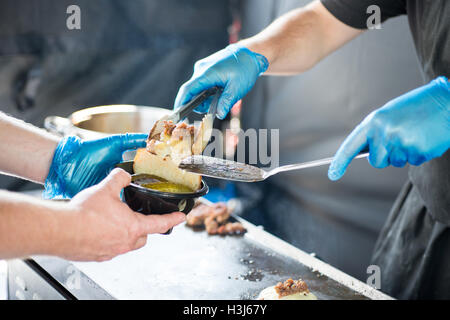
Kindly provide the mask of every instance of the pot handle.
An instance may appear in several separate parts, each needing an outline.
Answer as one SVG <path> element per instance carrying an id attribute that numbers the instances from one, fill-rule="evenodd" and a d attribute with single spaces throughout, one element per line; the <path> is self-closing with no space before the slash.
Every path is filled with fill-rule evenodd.
<path id="1" fill-rule="evenodd" d="M 66 136 L 69 132 L 69 131 L 72 127 L 72 123 L 69 119 L 57 116 L 50 116 L 45 118 L 44 125 L 45 129 L 52 133 L 62 137 Z"/>

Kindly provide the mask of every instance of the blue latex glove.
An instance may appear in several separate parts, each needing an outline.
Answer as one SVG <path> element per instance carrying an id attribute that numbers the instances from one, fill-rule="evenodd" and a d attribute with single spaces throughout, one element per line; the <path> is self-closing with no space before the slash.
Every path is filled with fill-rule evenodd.
<path id="1" fill-rule="evenodd" d="M 347 167 L 356 155 L 368 147 L 370 151 L 369 161 L 371 165 L 377 168 L 383 168 L 391 165 L 402 168 L 407 162 L 413 165 L 419 165 L 424 162 L 440 156 L 450 148 L 450 84 L 446 77 L 439 77 L 428 84 L 405 94 L 389 102 L 381 108 L 373 112 L 360 123 L 346 139 L 338 150 L 328 171 L 328 175 L 331 180 L 339 180 L 344 174 Z"/>
<path id="2" fill-rule="evenodd" d="M 148 134 L 131 134 L 115 135 L 100 139 L 94 140 L 84 141 L 79 138 L 74 136 L 70 136 L 61 140 L 56 149 L 45 184 L 44 198 L 48 199 L 57 197 L 61 198 L 70 198 L 82 190 L 98 183 L 105 178 L 115 165 L 121 162 L 123 152 L 145 146 Z"/>
<path id="3" fill-rule="evenodd" d="M 234 104 L 246 95 L 254 85 L 258 77 L 267 70 L 269 65 L 268 61 L 263 55 L 253 52 L 246 48 L 236 44 L 233 44 L 218 52 L 195 63 L 193 77 L 181 87 L 177 95 L 174 106 L 175 109 L 188 102 L 195 96 L 205 90 L 215 86 L 223 88 L 223 92 L 218 102 L 217 115 L 220 119 L 224 119 Z M 196 108 L 196 112 L 207 113 L 212 97 Z"/>

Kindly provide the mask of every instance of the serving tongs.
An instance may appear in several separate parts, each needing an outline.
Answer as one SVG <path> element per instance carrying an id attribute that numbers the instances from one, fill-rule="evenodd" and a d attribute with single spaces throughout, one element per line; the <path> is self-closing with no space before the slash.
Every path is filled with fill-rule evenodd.
<path id="1" fill-rule="evenodd" d="M 198 155 L 194 155 L 186 158 L 181 161 L 178 167 L 189 172 L 196 173 L 205 176 L 221 179 L 244 182 L 255 182 L 262 181 L 278 173 L 283 172 L 308 168 L 326 165 L 332 163 L 333 157 L 317 160 L 296 164 L 289 165 L 278 167 L 268 171 L 257 167 L 233 161 Z M 361 153 L 355 157 L 355 159 L 368 157 L 369 153 Z"/>
<path id="2" fill-rule="evenodd" d="M 187 103 L 183 105 L 172 113 L 172 114 L 164 116 L 155 123 L 150 132 L 148 140 L 150 140 L 162 133 L 164 129 L 164 121 L 172 121 L 173 123 L 177 123 L 185 118 L 198 106 L 210 97 L 214 95 L 218 96 L 222 90 L 216 86 L 211 88 L 203 91 L 192 99 Z M 215 104 L 213 103 L 211 107 Z"/>
<path id="3" fill-rule="evenodd" d="M 203 121 L 204 127 L 204 131 L 202 135 L 202 148 L 201 150 L 203 151 L 210 140 L 212 135 L 213 126 L 217 111 L 218 102 L 223 90 L 222 88 L 215 88 L 217 89 L 209 108 L 208 112 Z"/>

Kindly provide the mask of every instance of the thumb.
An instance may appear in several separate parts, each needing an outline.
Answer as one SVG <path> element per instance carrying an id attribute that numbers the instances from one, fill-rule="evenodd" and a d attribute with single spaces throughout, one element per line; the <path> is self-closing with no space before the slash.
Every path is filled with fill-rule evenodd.
<path id="1" fill-rule="evenodd" d="M 131 182 L 131 175 L 119 168 L 115 168 L 109 173 L 107 177 L 103 180 L 99 184 L 101 188 L 107 188 L 114 194 L 115 194 L 119 195 L 122 189 L 129 185 Z"/>
<path id="2" fill-rule="evenodd" d="M 172 212 L 174 213 L 159 215 L 139 215 L 139 219 L 141 220 L 141 224 L 143 233 L 146 234 L 162 233 L 166 232 L 171 228 L 181 223 L 186 220 L 186 214 L 179 212 Z"/>
<path id="3" fill-rule="evenodd" d="M 204 81 L 200 81 L 197 79 L 192 79 L 187 82 L 181 86 L 177 94 L 174 104 L 174 110 L 178 109 L 178 108 L 192 100 L 195 96 L 199 94 L 204 90 L 205 90 L 214 85 Z"/>

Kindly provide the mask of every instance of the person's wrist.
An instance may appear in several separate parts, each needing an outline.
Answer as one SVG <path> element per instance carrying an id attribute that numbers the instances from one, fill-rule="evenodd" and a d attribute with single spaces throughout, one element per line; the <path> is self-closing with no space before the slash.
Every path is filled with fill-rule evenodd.
<path id="1" fill-rule="evenodd" d="M 56 256 L 62 256 L 68 248 L 67 243 L 68 245 L 67 237 L 71 227 L 72 227 L 72 223 L 68 222 L 67 219 L 69 216 L 66 204 L 59 201 L 49 201 L 43 201 L 35 207 L 38 220 L 41 226 L 40 236 L 36 237 L 34 243 L 30 245 L 30 251 L 36 254 L 40 254 Z"/>
<path id="2" fill-rule="evenodd" d="M 258 75 L 262 75 L 268 68 L 270 63 L 267 57 L 263 54 L 258 52 L 251 49 L 242 42 L 237 42 L 239 43 L 230 44 L 227 48 L 237 53 L 243 52 L 252 58 L 258 71 Z"/>
<path id="3" fill-rule="evenodd" d="M 246 39 L 240 40 L 237 44 L 242 46 L 245 47 L 251 51 L 261 55 L 265 57 L 267 60 L 269 65 L 271 65 L 276 59 L 278 53 L 277 52 L 277 47 L 268 45 L 264 42 L 261 41 L 257 38 L 248 38 Z"/>
<path id="4" fill-rule="evenodd" d="M 41 164 L 42 163 L 44 164 L 42 172 L 39 179 L 37 179 L 38 184 L 39 183 L 44 184 L 49 174 L 52 162 L 53 162 L 54 155 L 57 148 L 62 139 L 58 137 L 52 135 L 48 135 L 44 145 L 42 146 L 42 150 L 48 150 L 44 156 L 43 155 Z M 42 167 L 40 166 L 38 165 L 38 167 Z"/>
<path id="5" fill-rule="evenodd" d="M 63 174 L 62 169 L 69 161 L 68 160 L 74 154 L 78 151 L 81 144 L 81 139 L 75 136 L 70 136 L 60 140 L 54 152 L 53 158 L 49 170 L 48 175 L 44 183 L 45 190 L 43 194 L 43 199 L 49 199 L 57 197 L 66 198 L 70 197 L 66 193 L 66 183 L 65 178 Z"/>
<path id="6" fill-rule="evenodd" d="M 431 90 L 429 93 L 432 98 L 437 102 L 436 104 L 443 114 L 446 119 L 446 121 L 450 123 L 450 83 L 448 79 L 444 76 L 440 76 L 431 82 Z"/>
<path id="7" fill-rule="evenodd" d="M 57 256 L 63 258 L 69 258 L 73 249 L 75 248 L 80 249 L 80 243 L 79 239 L 81 219 L 80 218 L 80 209 L 69 202 L 59 203 L 61 201 L 54 201 L 56 202 L 51 204 L 50 213 L 52 221 L 50 228 L 50 234 L 48 235 L 49 241 L 47 250 L 49 255 Z"/>

